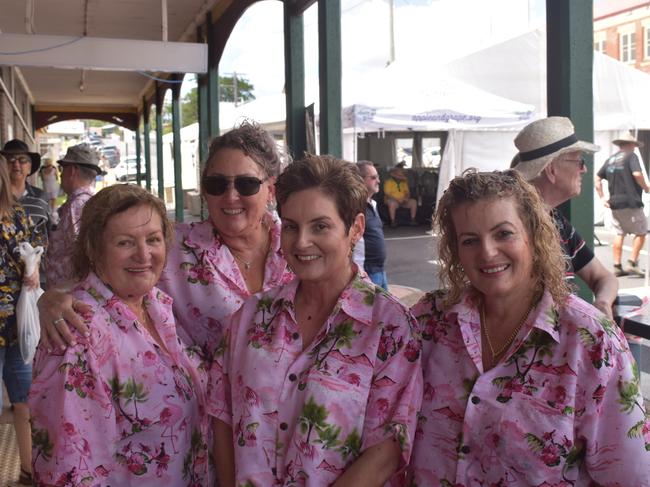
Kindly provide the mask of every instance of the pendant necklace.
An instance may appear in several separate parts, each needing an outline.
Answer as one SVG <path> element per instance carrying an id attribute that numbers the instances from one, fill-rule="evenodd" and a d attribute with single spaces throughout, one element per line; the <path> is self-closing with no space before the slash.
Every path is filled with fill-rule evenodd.
<path id="1" fill-rule="evenodd" d="M 238 256 L 233 252 L 231 252 L 235 259 L 242 264 L 243 264 L 245 271 L 249 271 L 252 265 L 252 262 L 243 260 L 243 259 Z"/>

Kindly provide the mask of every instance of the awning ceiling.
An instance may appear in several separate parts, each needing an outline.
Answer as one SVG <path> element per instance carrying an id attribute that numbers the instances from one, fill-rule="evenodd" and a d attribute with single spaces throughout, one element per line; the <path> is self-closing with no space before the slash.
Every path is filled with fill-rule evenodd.
<path id="1" fill-rule="evenodd" d="M 203 25 L 206 11 L 212 11 L 214 21 L 234 0 L 0 0 L 0 31 L 4 33 L 95 37 L 102 38 L 163 41 L 163 2 L 167 7 L 167 40 L 177 42 L 196 42 L 196 24 Z M 40 110 L 51 112 L 59 108 L 64 112 L 76 111 L 85 112 L 113 112 L 136 111 L 141 107 L 146 88 L 151 88 L 151 79 L 136 72 L 25 67 L 18 68 L 24 79 L 36 112 Z M 33 32 L 29 32 L 28 9 L 31 2 L 33 6 Z"/>

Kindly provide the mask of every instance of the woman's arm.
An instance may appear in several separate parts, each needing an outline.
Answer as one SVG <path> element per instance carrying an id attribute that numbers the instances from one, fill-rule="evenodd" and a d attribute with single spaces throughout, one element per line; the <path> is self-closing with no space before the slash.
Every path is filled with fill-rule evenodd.
<path id="1" fill-rule="evenodd" d="M 345 471 L 333 485 L 333 487 L 355 487 L 359 486 L 370 487 L 381 487 L 388 481 L 398 468 L 401 454 L 401 449 L 399 444 L 395 438 L 388 438 L 380 443 L 369 448 Z"/>
<path id="2" fill-rule="evenodd" d="M 91 354 L 86 343 L 80 343 L 59 354 L 45 353 L 39 348 L 34 364 L 34 379 L 30 390 L 29 405 L 32 417 L 32 460 L 35 477 L 40 485 L 55 485 L 63 477 L 69 478 L 71 485 L 81 485 L 84 476 L 90 476 L 97 482 L 101 482 L 99 468 L 110 470 L 115 461 L 110 450 L 119 437 L 115 415 L 108 392 L 105 387 L 109 382 L 102 374 L 99 365 Z M 86 472 L 78 471 L 81 464 L 89 466 Z"/>
<path id="3" fill-rule="evenodd" d="M 232 434 L 232 429 L 229 425 L 222 421 L 217 419 L 213 419 L 213 434 L 214 438 L 213 447 L 213 459 L 214 457 L 218 481 L 220 487 L 235 487 L 235 469 L 234 452 Z"/>

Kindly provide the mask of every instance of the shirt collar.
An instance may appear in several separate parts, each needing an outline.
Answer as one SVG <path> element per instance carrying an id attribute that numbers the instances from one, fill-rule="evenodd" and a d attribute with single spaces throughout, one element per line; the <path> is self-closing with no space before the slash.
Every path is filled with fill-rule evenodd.
<path id="1" fill-rule="evenodd" d="M 333 316 L 342 311 L 355 321 L 369 326 L 373 325 L 372 324 L 374 299 L 381 293 L 376 286 L 358 272 L 356 272 L 353 278 L 342 292 L 335 306 L 329 316 Z M 299 278 L 294 280 L 283 286 L 276 296 L 275 300 L 295 319 L 295 301 L 297 289 L 300 282 Z"/>
<path id="2" fill-rule="evenodd" d="M 529 330 L 524 334 L 519 334 L 519 336 L 528 336 L 528 332 L 533 328 L 539 329 L 547 333 L 557 342 L 559 342 L 559 327 L 557 306 L 555 304 L 552 297 L 549 292 L 545 290 L 540 300 L 531 312 L 528 321 L 528 326 Z M 474 292 L 471 290 L 466 290 L 462 295 L 460 300 L 445 313 L 445 319 L 450 322 L 457 321 L 461 328 L 478 323 L 480 327 L 480 316 Z"/>

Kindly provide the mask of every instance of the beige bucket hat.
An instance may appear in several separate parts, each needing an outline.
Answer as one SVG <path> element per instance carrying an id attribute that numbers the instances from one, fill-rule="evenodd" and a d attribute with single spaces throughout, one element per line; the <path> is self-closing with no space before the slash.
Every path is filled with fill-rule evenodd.
<path id="1" fill-rule="evenodd" d="M 569 118 L 555 116 L 538 120 L 529 124 L 521 130 L 514 140 L 515 145 L 519 151 L 512 161 L 510 167 L 519 171 L 526 180 L 531 180 L 537 177 L 548 164 L 560 155 L 567 152 L 579 151 L 594 153 L 600 150 L 599 146 L 589 142 L 578 140 L 575 134 L 575 129 Z"/>
<path id="2" fill-rule="evenodd" d="M 630 143 L 634 144 L 638 147 L 640 148 L 644 146 L 645 145 L 641 142 L 637 140 L 629 133 L 627 133 L 619 138 L 612 141 L 612 143 L 618 146 L 622 145 L 623 144 Z"/>

